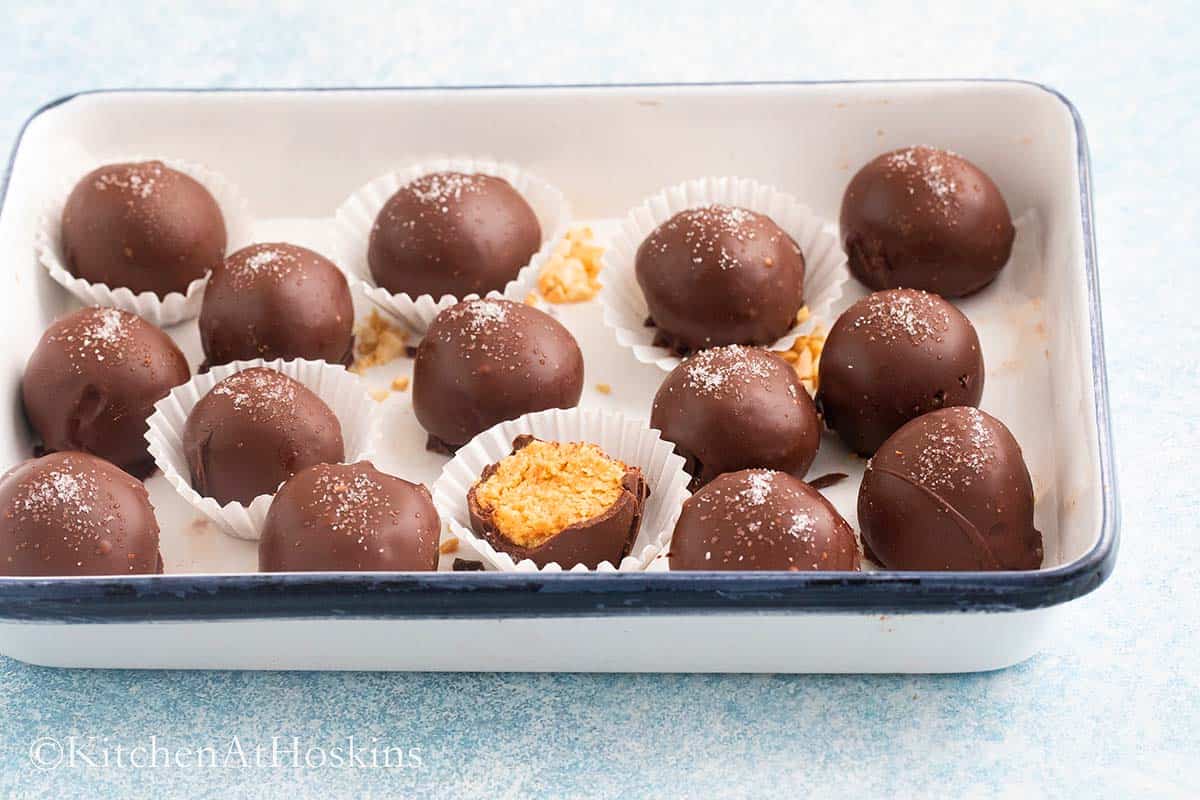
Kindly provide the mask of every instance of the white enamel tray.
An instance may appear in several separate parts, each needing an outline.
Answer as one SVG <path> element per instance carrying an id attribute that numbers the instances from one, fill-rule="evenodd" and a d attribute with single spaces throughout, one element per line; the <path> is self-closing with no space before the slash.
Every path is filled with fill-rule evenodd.
<path id="1" fill-rule="evenodd" d="M 228 538 L 196 517 L 160 476 L 148 482 L 162 529 L 166 576 L 0 581 L 0 653 L 48 665 L 117 667 L 504 670 L 882 672 L 969 671 L 1005 667 L 1038 651 L 1064 603 L 1099 586 L 1115 560 L 1117 526 L 1084 133 L 1071 105 L 1049 89 L 1020 82 L 928 82 L 298 91 L 132 91 L 83 94 L 55 102 L 32 117 L 16 147 L 0 217 L 3 347 L 0 378 L 9 401 L 9 421 L 0 427 L 0 467 L 30 456 L 32 443 L 20 410 L 18 386 L 25 360 L 44 328 L 75 302 L 37 266 L 33 237 L 48 192 L 64 175 L 132 153 L 160 154 L 206 165 L 233 180 L 250 202 L 256 240 L 285 240 L 334 254 L 333 212 L 348 194 L 374 176 L 435 153 L 482 153 L 521 165 L 563 190 L 579 222 L 593 225 L 601 242 L 626 210 L 659 188 L 703 175 L 739 175 L 789 191 L 831 224 L 853 170 L 884 150 L 921 142 L 960 151 L 994 177 L 1019 223 L 1017 255 L 996 286 L 960 304 L 979 329 L 988 369 L 983 408 L 1003 419 L 1021 442 L 1033 475 L 1047 558 L 1042 571 L 1022 573 L 671 573 L 658 568 L 639 574 L 410 573 L 257 575 L 255 544 Z M 552 307 L 582 345 L 588 373 L 583 403 L 645 418 L 663 373 L 617 345 L 596 303 Z M 393 393 L 382 410 L 390 441 L 377 466 L 432 485 L 446 459 L 426 451 L 406 393 Z M 842 470 L 852 477 L 827 492 L 852 523 L 860 466 L 828 435 L 810 475 Z M 170 329 L 196 366 L 199 352 L 194 322 Z M 404 358 L 368 377 L 381 387 L 412 368 Z M 862 294 L 852 281 L 837 311 Z"/>

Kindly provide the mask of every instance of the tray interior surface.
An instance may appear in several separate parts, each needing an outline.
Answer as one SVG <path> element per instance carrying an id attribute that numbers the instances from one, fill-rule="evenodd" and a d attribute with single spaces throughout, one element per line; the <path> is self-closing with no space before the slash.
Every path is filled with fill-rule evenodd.
<path id="1" fill-rule="evenodd" d="M 1079 172 L 1075 129 L 1067 106 L 1044 89 L 1021 83 L 938 83 L 507 89 L 255 92 L 120 92 L 78 96 L 39 115 L 30 123 L 16 155 L 0 222 L 0 245 L 9 258 L 1 298 L 6 346 L 0 352 L 0 384 L 10 412 L 0 427 L 0 458 L 6 466 L 29 456 L 31 441 L 20 411 L 19 382 L 25 360 L 46 325 L 75 302 L 36 265 L 32 240 L 49 190 L 96 164 L 131 156 L 168 155 L 208 165 L 238 183 L 256 217 L 255 240 L 286 240 L 332 253 L 332 213 L 349 193 L 378 174 L 432 154 L 483 154 L 517 162 L 564 191 L 578 220 L 593 224 L 602 240 L 628 208 L 661 187 L 702 175 L 739 175 L 767 182 L 798 196 L 833 225 L 844 186 L 858 166 L 886 149 L 922 143 L 958 150 L 994 177 L 1016 218 L 1033 221 L 1032 261 L 1039 268 L 1006 272 L 1000 285 L 960 304 L 982 330 L 988 374 L 982 407 L 1006 421 L 1022 444 L 1036 481 L 1039 526 L 1047 536 L 1047 568 L 1076 562 L 1096 544 L 1104 515 Z M 635 361 L 602 324 L 598 302 L 554 308 L 584 346 L 588 374 L 584 401 L 646 419 L 653 390 L 665 373 Z M 161 522 L 167 572 L 253 572 L 255 545 L 229 539 L 198 519 L 159 477 L 149 482 Z M 853 475 L 829 494 L 852 522 L 857 477 L 837 439 L 827 435 L 811 475 L 841 470 Z M 431 484 L 445 460 L 411 446 L 382 455 L 380 467 Z M 389 436 L 423 442 L 406 395 L 394 395 L 382 409 Z M 196 366 L 200 356 L 194 321 L 170 329 Z M 404 359 L 370 377 L 381 386 L 412 368 Z M 852 282 L 839 310 L 863 294 Z M 596 383 L 610 383 L 612 395 L 598 394 Z"/>

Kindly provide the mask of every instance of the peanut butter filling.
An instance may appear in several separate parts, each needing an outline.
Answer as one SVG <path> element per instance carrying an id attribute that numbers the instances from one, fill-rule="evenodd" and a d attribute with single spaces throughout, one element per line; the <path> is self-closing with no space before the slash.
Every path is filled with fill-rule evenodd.
<path id="1" fill-rule="evenodd" d="M 535 548 L 570 526 L 598 516 L 616 503 L 622 493 L 622 480 L 628 469 L 626 465 L 609 457 L 597 445 L 577 442 L 565 443 L 534 441 L 499 462 L 493 474 L 475 488 L 475 498 L 481 509 L 490 516 L 499 533 L 518 546 Z"/>

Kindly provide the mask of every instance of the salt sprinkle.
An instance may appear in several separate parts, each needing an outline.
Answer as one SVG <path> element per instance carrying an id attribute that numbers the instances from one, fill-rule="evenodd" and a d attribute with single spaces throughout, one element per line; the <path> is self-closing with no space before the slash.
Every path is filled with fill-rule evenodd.
<path id="1" fill-rule="evenodd" d="M 223 380 L 212 389 L 212 394 L 230 397 L 235 409 L 242 410 L 248 407 L 261 410 L 268 415 L 282 408 L 290 408 L 295 401 L 296 383 L 282 373 L 266 368 L 253 368 L 235 374 Z"/>
<path id="2" fill-rule="evenodd" d="M 745 384 L 756 378 L 765 379 L 770 376 L 770 368 L 767 360 L 756 358 L 751 349 L 740 345 L 731 345 L 702 351 L 685 360 L 684 372 L 688 386 L 701 395 L 719 396 L 725 388 L 737 383 Z"/>
<path id="3" fill-rule="evenodd" d="M 960 410 L 968 417 L 966 429 L 961 429 L 948 419 L 942 419 L 936 428 L 925 431 L 923 446 L 917 454 L 913 468 L 913 477 L 918 483 L 931 489 L 953 490 L 970 485 L 983 474 L 986 467 L 993 459 L 996 443 L 981 411 L 972 407 L 964 407 Z"/>
<path id="4" fill-rule="evenodd" d="M 774 475 L 768 471 L 762 470 L 752 472 L 748 480 L 749 485 L 740 492 L 740 496 L 750 504 L 756 506 L 763 505 L 770 497 Z"/>
<path id="5" fill-rule="evenodd" d="M 457 173 L 446 172 L 442 173 L 432 173 L 416 179 L 407 185 L 409 192 L 422 204 L 434 206 L 444 214 L 450 210 L 447 204 L 452 200 L 459 201 L 464 192 L 475 193 L 482 191 L 485 176 Z"/>
<path id="6" fill-rule="evenodd" d="M 895 290 L 869 295 L 862 304 L 862 310 L 852 323 L 854 329 L 867 328 L 871 334 L 888 342 L 905 335 L 916 345 L 950 330 L 950 319 L 946 310 L 938 306 L 928 293 L 916 290 Z"/>

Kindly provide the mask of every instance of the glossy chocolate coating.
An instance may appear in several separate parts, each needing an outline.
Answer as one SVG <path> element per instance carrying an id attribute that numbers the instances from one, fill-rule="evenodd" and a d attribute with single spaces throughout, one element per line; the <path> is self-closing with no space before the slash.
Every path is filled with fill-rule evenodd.
<path id="1" fill-rule="evenodd" d="M 258 495 L 274 494 L 280 485 L 301 470 L 318 463 L 338 463 L 344 460 L 344 447 L 340 423 L 326 404 L 304 385 L 270 368 L 257 367 L 241 371 L 219 382 L 193 408 L 185 424 L 182 443 L 193 488 L 202 495 L 216 499 L 222 505 L 233 501 L 248 505 Z"/>
<path id="2" fill-rule="evenodd" d="M 658 429 L 685 459 L 695 487 L 708 483 L 720 474 L 755 467 L 777 469 L 802 478 L 813 461 L 820 445 L 821 426 L 813 402 L 790 365 L 780 357 L 763 349 L 736 345 L 706 350 L 686 359 L 667 376 L 656 394 L 651 413 L 651 427 Z"/>
<path id="3" fill-rule="evenodd" d="M 300 471 L 280 488 L 270 506 L 259 545 L 259 569 L 264 572 L 313 571 L 435 571 L 438 561 L 441 523 L 427 488 L 379 471 L 369 461 L 352 464 L 318 464 Z"/>
<path id="4" fill-rule="evenodd" d="M 565 570 L 581 563 L 593 570 L 606 561 L 616 567 L 628 555 L 639 532 L 645 501 L 649 495 L 649 488 L 639 467 L 629 467 L 622 479 L 621 492 L 616 502 L 603 512 L 589 519 L 569 526 L 536 547 L 525 547 L 512 542 L 497 529 L 488 510 L 481 507 L 476 498 L 476 488 L 490 478 L 497 468 L 497 463 L 486 467 L 480 478 L 469 490 L 467 499 L 472 529 L 498 551 L 508 553 L 516 563 L 528 558 L 540 567 L 556 562 Z M 523 435 L 513 441 L 513 453 L 535 440 L 533 436 Z"/>
<path id="5" fill-rule="evenodd" d="M 818 491 L 792 475 L 770 470 L 754 469 L 722 474 L 686 501 L 674 531 L 669 557 L 671 570 L 786 570 L 791 571 L 858 570 L 860 562 L 858 543 L 850 526 Z"/>
<path id="6" fill-rule="evenodd" d="M 21 387 L 25 413 L 47 451 L 81 451 L 94 454 L 137 476 L 144 477 L 154 468 L 144 437 L 154 404 L 191 376 L 184 354 L 164 332 L 137 316 L 114 308 L 83 308 L 57 320 L 46 330 L 26 365 Z"/>
<path id="7" fill-rule="evenodd" d="M 371 273 L 377 285 L 397 294 L 463 297 L 503 289 L 531 259 L 541 246 L 542 231 L 535 213 L 526 201 L 505 179 L 488 175 L 442 172 L 425 175 L 400 188 L 380 210 L 370 235 L 367 257 Z"/>
<path id="8" fill-rule="evenodd" d="M 887 440 L 868 464 L 858 495 L 858 515 L 867 556 L 886 568 L 910 570 L 1029 570 L 1040 568 L 1044 555 L 1041 535 L 1034 527 L 1034 501 L 1031 480 L 1018 443 L 1002 422 L 975 408 L 957 407 L 932 412 L 910 421 Z"/>
<path id="9" fill-rule="evenodd" d="M 871 289 L 908 288 L 924 289 L 948 297 L 961 297 L 979 290 L 991 282 L 1009 260 L 1015 233 L 1010 214 L 1002 195 L 988 175 L 958 154 L 923 146 L 888 152 L 867 163 L 851 180 L 844 195 L 840 215 L 841 235 L 852 274 Z"/>
<path id="10" fill-rule="evenodd" d="M 62 246 L 66 268 L 73 274 L 90 282 L 128 288 L 136 294 L 147 291 L 163 297 L 172 292 L 185 292 L 189 284 L 215 268 L 223 258 L 226 245 L 226 229 L 220 208 L 208 190 L 194 179 L 157 161 L 106 165 L 95 170 L 79 181 L 67 200 L 61 220 Z"/>
<path id="11" fill-rule="evenodd" d="M 916 290 L 893 290 L 874 293 L 850 306 L 837 320 L 826 339 L 819 364 L 819 388 L 816 401 L 826 422 L 854 452 L 869 456 L 892 434 L 910 419 L 939 408 L 955 406 L 977 406 L 983 392 L 985 372 L 980 343 L 973 325 L 956 307 L 936 295 Z"/>
<path id="12" fill-rule="evenodd" d="M 792 328 L 803 302 L 805 260 L 795 241 L 768 217 L 742 208 L 714 205 L 681 211 L 653 231 L 638 248 L 635 264 L 637 280 L 645 296 L 651 319 L 658 330 L 658 342 L 682 354 L 727 344 L 768 345 Z"/>
<path id="13" fill-rule="evenodd" d="M 204 368 L 240 360 L 307 359 L 347 365 L 352 361 L 354 311 L 350 291 L 344 274 L 330 261 L 312 250 L 285 243 L 262 243 L 249 246 L 230 255 L 214 271 L 207 286 L 199 319 L 201 342 L 206 357 Z"/>
<path id="14" fill-rule="evenodd" d="M 578 404 L 583 388 L 584 367 L 581 349 L 568 330 L 548 314 L 524 304 L 498 299 L 463 301 L 442 311 L 435 319 L 418 347 L 413 375 L 413 407 L 418 420 L 430 435 L 430 449 L 452 451 L 492 425 L 535 411 L 553 408 L 571 408 Z"/>
<path id="15" fill-rule="evenodd" d="M 153 574 L 163 572 L 159 551 L 159 529 L 144 484 L 110 463 L 94 456 L 78 452 L 61 452 L 26 461 L 9 470 L 0 480 L 0 574 L 14 576 L 67 576 Z"/>

